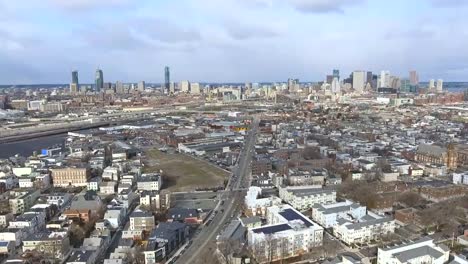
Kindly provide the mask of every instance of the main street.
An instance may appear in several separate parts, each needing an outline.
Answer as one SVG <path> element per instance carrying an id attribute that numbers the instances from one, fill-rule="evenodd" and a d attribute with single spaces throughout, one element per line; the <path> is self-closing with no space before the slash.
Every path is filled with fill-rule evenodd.
<path id="1" fill-rule="evenodd" d="M 244 143 L 243 149 L 241 151 L 238 164 L 227 185 L 225 192 L 221 195 L 221 199 L 224 203 L 220 202 L 213 218 L 210 224 L 204 226 L 200 233 L 195 237 L 192 244 L 178 259 L 176 263 L 180 264 L 193 263 L 216 263 L 214 251 L 205 259 L 210 249 L 210 243 L 214 244 L 216 237 L 227 223 L 229 223 L 237 215 L 239 207 L 242 204 L 245 193 L 236 189 L 243 187 L 247 187 L 250 179 L 246 178 L 250 175 L 250 165 L 253 153 L 253 149 L 255 145 L 256 133 L 258 129 L 258 120 L 254 119 L 251 130 L 249 131 Z"/>

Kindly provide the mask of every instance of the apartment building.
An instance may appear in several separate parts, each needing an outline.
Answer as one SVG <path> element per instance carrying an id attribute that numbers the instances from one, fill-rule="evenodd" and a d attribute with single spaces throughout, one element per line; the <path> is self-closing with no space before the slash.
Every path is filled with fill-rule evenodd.
<path id="1" fill-rule="evenodd" d="M 138 178 L 137 183 L 137 189 L 140 191 L 158 191 L 161 189 L 162 185 L 162 178 L 160 174 L 144 174 Z"/>
<path id="2" fill-rule="evenodd" d="M 388 217 L 384 217 L 368 211 L 368 214 L 358 219 L 346 218 L 342 218 L 338 219 L 337 224 L 333 228 L 333 234 L 339 239 L 348 245 L 357 245 L 370 242 L 372 240 L 377 240 L 383 235 L 389 234 L 394 232 L 395 228 L 395 222 L 392 218 Z"/>
<path id="3" fill-rule="evenodd" d="M 38 190 L 29 190 L 25 191 L 21 191 L 15 192 L 16 191 L 11 192 L 11 196 L 9 200 L 9 204 L 11 212 L 14 214 L 19 214 L 23 213 L 31 207 L 40 195 L 40 191 Z"/>
<path id="4" fill-rule="evenodd" d="M 444 245 L 437 246 L 434 242 L 432 238 L 425 237 L 416 241 L 404 244 L 394 246 L 390 247 L 379 248 L 377 256 L 377 263 L 380 264 L 425 263 L 440 264 L 447 263 L 449 260 L 450 254 L 449 256 L 450 251 L 449 248 Z"/>
<path id="5" fill-rule="evenodd" d="M 251 245 L 254 257 L 260 263 L 269 263 L 291 257 L 298 256 L 310 251 L 311 249 L 322 245 L 323 241 L 323 233 L 324 229 L 312 221 L 292 207 L 288 205 L 271 206 L 267 210 L 267 225 L 255 228 L 249 229 L 248 234 L 248 243 Z"/>
<path id="6" fill-rule="evenodd" d="M 333 227 L 338 224 L 338 220 L 341 218 L 351 217 L 355 219 L 359 219 L 365 216 L 367 212 L 366 207 L 348 200 L 338 203 L 328 204 L 316 204 L 312 209 L 312 217 L 314 221 L 318 223 L 322 226 L 326 228 Z"/>
<path id="7" fill-rule="evenodd" d="M 142 230 L 150 232 L 150 231 L 154 229 L 155 225 L 155 221 L 154 216 L 150 213 L 139 211 L 134 211 L 130 216 L 130 227 L 128 227 L 132 230 Z"/>
<path id="8" fill-rule="evenodd" d="M 260 187 L 253 186 L 249 188 L 245 197 L 245 201 L 246 209 L 244 213 L 248 216 L 254 216 L 258 215 L 262 216 L 266 215 L 267 208 L 271 206 L 279 205 L 282 203 L 281 199 L 275 196 L 260 198 L 262 191 Z"/>
<path id="9" fill-rule="evenodd" d="M 312 208 L 316 204 L 325 204 L 332 203 L 336 202 L 336 190 L 318 188 L 314 186 L 289 186 L 287 187 L 279 187 L 279 196 L 282 200 L 291 205 L 298 210 L 307 210 Z"/>
<path id="10" fill-rule="evenodd" d="M 71 186 L 78 187 L 76 186 L 82 187 L 86 187 L 88 180 L 90 177 L 90 171 L 86 168 L 73 168 L 68 168 L 51 169 L 52 174 L 53 184 L 56 187 L 67 187 Z"/>

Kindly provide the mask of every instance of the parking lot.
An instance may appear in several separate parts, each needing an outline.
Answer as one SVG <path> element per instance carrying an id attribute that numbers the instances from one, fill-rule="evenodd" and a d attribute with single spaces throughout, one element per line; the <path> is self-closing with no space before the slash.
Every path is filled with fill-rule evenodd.
<path id="1" fill-rule="evenodd" d="M 214 192 L 199 192 L 195 193 L 175 193 L 171 195 L 171 206 L 174 207 L 188 208 L 201 209 L 205 211 L 215 208 L 217 201 L 218 193 Z"/>

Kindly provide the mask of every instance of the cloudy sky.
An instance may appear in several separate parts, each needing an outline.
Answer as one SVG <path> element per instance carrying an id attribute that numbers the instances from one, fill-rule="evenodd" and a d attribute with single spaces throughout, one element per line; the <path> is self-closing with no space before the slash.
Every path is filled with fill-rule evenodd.
<path id="1" fill-rule="evenodd" d="M 67 83 L 71 80 L 71 70 L 78 69 L 81 83 L 92 82 L 96 67 L 103 68 L 105 81 L 135 81 L 162 82 L 164 65 L 170 65 L 173 80 L 205 81 L 210 82 L 283 81 L 291 76 L 306 81 L 320 81 L 336 67 L 345 75 L 354 70 L 390 70 L 392 74 L 406 76 L 409 69 L 418 69 L 422 80 L 442 78 L 447 81 L 468 81 L 468 0 L 237 0 L 0 0 L 0 84 Z"/>

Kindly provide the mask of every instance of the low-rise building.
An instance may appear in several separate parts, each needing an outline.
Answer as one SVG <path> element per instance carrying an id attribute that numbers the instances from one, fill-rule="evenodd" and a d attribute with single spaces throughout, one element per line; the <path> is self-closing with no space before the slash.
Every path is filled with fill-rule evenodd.
<path id="1" fill-rule="evenodd" d="M 109 181 L 105 182 L 101 182 L 100 187 L 99 186 L 100 193 L 105 194 L 114 194 L 116 190 L 117 182 L 112 181 Z"/>
<path id="2" fill-rule="evenodd" d="M 20 214 L 24 212 L 30 208 L 34 203 L 36 201 L 40 194 L 40 190 L 36 190 L 30 189 L 29 190 L 23 191 L 15 191 L 10 193 L 11 197 L 10 196 L 9 203 L 10 209 L 13 214 Z"/>
<path id="3" fill-rule="evenodd" d="M 355 245 L 367 243 L 371 242 L 373 240 L 378 240 L 381 236 L 389 234 L 394 232 L 395 228 L 395 222 L 392 218 L 388 217 L 384 217 L 368 211 L 368 214 L 358 219 L 346 218 L 342 218 L 338 219 L 337 224 L 333 228 L 333 234 L 339 239 L 348 245 Z"/>
<path id="4" fill-rule="evenodd" d="M 3 213 L 5 214 L 0 214 L 0 227 L 6 227 L 8 226 L 10 221 L 14 220 L 14 215 L 11 213 Z"/>
<path id="5" fill-rule="evenodd" d="M 130 229 L 133 230 L 141 230 L 149 232 L 154 229 L 155 225 L 155 221 L 154 217 L 151 213 L 140 211 L 134 211 L 134 212 L 130 214 Z"/>
<path id="6" fill-rule="evenodd" d="M 72 195 L 68 193 L 51 193 L 46 196 L 48 206 L 49 205 L 55 205 L 59 208 L 69 203 L 72 197 Z"/>
<path id="7" fill-rule="evenodd" d="M 433 238 L 425 237 L 413 242 L 395 246 L 391 247 L 378 248 L 377 261 L 378 264 L 423 263 L 443 264 L 449 261 L 450 254 L 449 256 L 450 250 L 444 245 L 438 246 L 434 243 Z"/>
<path id="8" fill-rule="evenodd" d="M 184 224 L 176 222 L 170 223 L 160 223 L 157 228 L 154 229 L 149 236 L 148 243 L 143 253 L 145 257 L 145 263 L 149 264 L 153 264 L 158 263 L 162 260 L 168 255 L 182 245 L 185 241 L 188 235 L 188 226 Z"/>
<path id="9" fill-rule="evenodd" d="M 141 191 L 158 191 L 161 189 L 162 185 L 162 178 L 160 174 L 143 174 L 138 178 L 137 183 L 137 189 Z"/>
<path id="10" fill-rule="evenodd" d="M 298 210 L 305 210 L 310 209 L 316 204 L 321 204 L 334 203 L 336 200 L 336 190 L 317 188 L 314 186 L 297 186 L 291 187 L 279 187 L 279 196 L 282 200 L 291 205 Z"/>
<path id="11" fill-rule="evenodd" d="M 260 263 L 268 263 L 286 258 L 297 256 L 308 252 L 315 247 L 321 246 L 323 242 L 323 233 L 324 229 L 290 206 L 287 205 L 269 207 L 267 211 L 267 225 L 255 228 L 249 229 L 248 234 L 248 242 L 251 247 L 255 259 Z"/>
<path id="12" fill-rule="evenodd" d="M 199 213 L 196 209 L 180 208 L 170 208 L 167 213 L 166 217 L 169 222 L 178 221 L 176 222 L 181 222 L 189 224 L 199 224 L 203 221 L 202 220 L 199 215 Z"/>
<path id="13" fill-rule="evenodd" d="M 69 219 L 85 222 L 83 223 L 88 223 L 90 220 L 91 215 L 91 211 L 88 209 L 71 209 L 63 212 L 63 213 L 61 214 Z"/>
<path id="14" fill-rule="evenodd" d="M 341 218 L 351 217 L 355 219 L 359 219 L 365 216 L 367 212 L 366 207 L 348 200 L 344 202 L 329 204 L 316 204 L 312 209 L 312 219 L 324 227 L 327 228 L 333 227 L 338 224 L 338 220 Z"/>
<path id="15" fill-rule="evenodd" d="M 454 173 L 453 176 L 453 183 L 455 184 L 459 184 L 468 185 L 468 173 Z"/>
<path id="16" fill-rule="evenodd" d="M 73 251 L 70 255 L 70 256 L 65 263 L 68 264 L 92 264 L 96 263 L 97 257 L 99 252 L 98 252 L 94 250 L 88 250 L 78 249 Z"/>
<path id="17" fill-rule="evenodd" d="M 262 216 L 266 215 L 266 211 L 268 207 L 278 205 L 282 203 L 281 199 L 275 196 L 267 197 L 263 198 L 259 198 L 263 190 L 259 187 L 250 187 L 245 197 L 245 201 L 246 209 L 245 214 L 248 216 L 253 216 L 258 215 Z"/>
<path id="18" fill-rule="evenodd" d="M 67 256 L 71 249 L 68 236 L 66 232 L 38 232 L 30 235 L 25 239 L 23 241 L 23 247 L 22 245 L 23 252 L 37 250 L 52 256 L 58 259 L 62 259 Z"/>
<path id="19" fill-rule="evenodd" d="M 99 177 L 93 177 L 95 178 L 91 178 L 87 183 L 87 190 L 90 191 L 99 191 L 99 187 L 102 181 L 103 180 Z"/>
<path id="20" fill-rule="evenodd" d="M 171 202 L 170 195 L 171 197 L 170 192 L 164 191 L 164 190 L 160 192 L 156 191 L 144 191 L 140 193 L 140 205 L 145 206 L 150 209 L 154 211 L 162 211 L 167 210 L 170 206 L 170 200 Z"/>
<path id="21" fill-rule="evenodd" d="M 66 187 L 75 186 L 73 187 L 82 186 L 86 188 L 90 173 L 89 169 L 85 168 L 73 168 L 63 168 L 51 169 L 53 182 L 53 185 L 57 187 Z"/>

